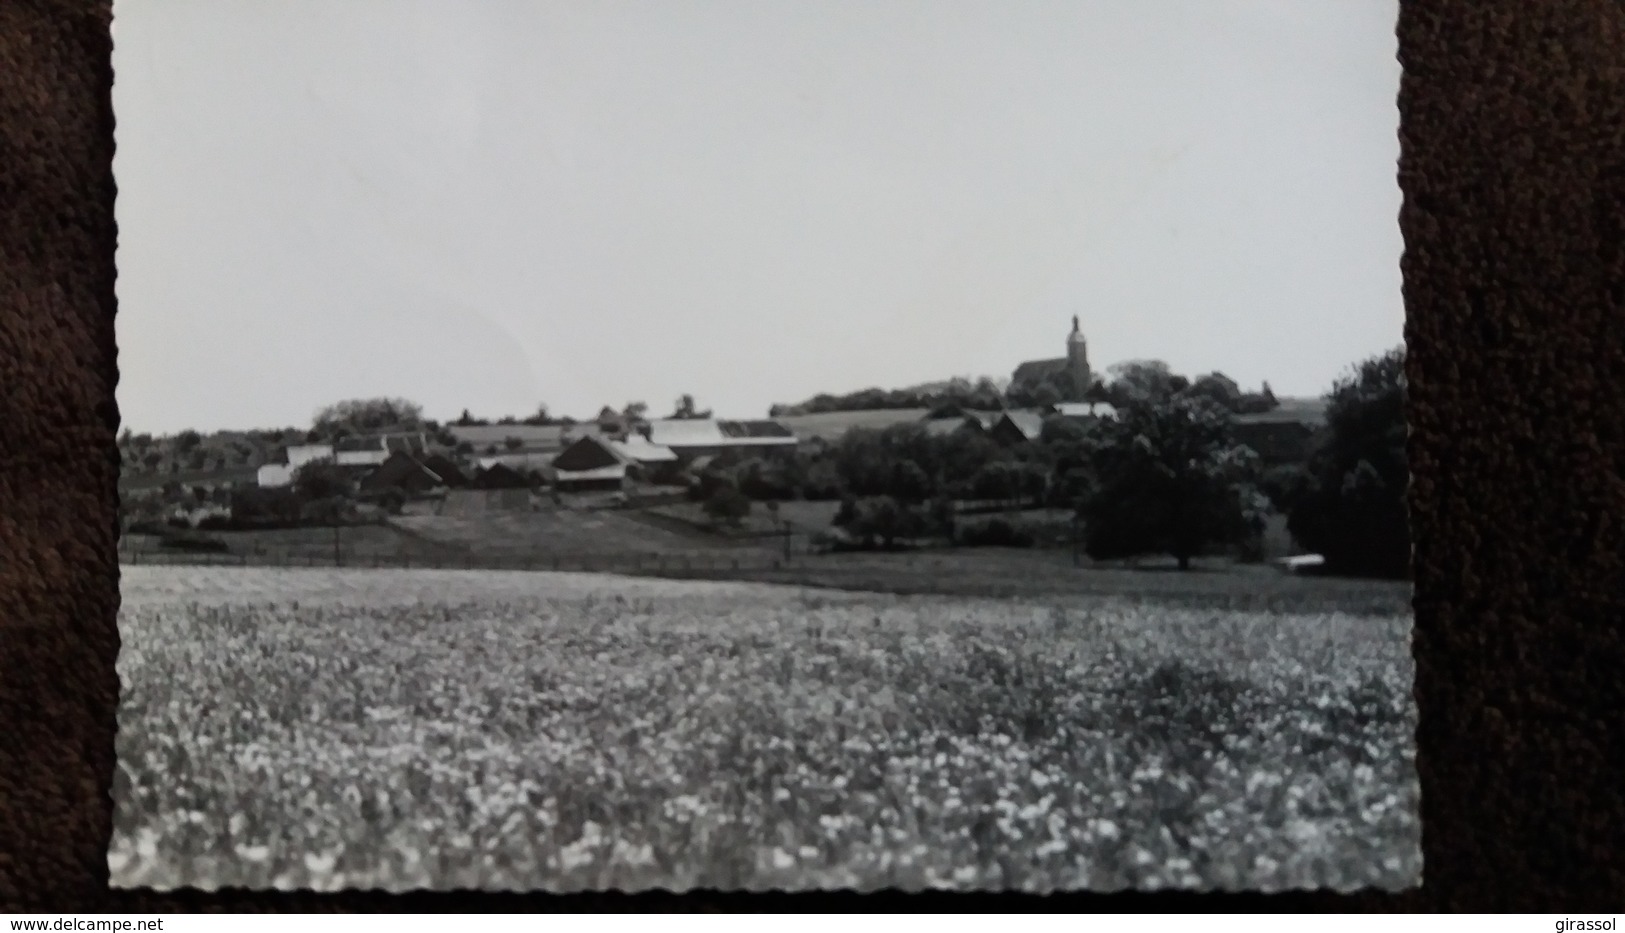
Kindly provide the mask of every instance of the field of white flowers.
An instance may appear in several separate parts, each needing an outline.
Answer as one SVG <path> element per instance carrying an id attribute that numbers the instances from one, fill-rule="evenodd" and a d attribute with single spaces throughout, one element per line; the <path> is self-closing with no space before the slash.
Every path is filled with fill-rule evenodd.
<path id="1" fill-rule="evenodd" d="M 1403 887 L 1420 881 L 1420 827 L 1414 769 L 1408 616 L 1211 612 L 1096 596 L 1021 602 L 823 592 L 757 585 L 518 572 L 167 567 L 123 569 L 120 739 L 110 868 L 115 886 L 442 889 L 936 888 L 971 889 Z"/>

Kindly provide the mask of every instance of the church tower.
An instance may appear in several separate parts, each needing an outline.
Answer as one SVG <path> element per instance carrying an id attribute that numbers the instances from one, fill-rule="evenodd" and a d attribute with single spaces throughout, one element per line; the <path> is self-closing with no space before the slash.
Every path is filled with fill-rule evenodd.
<path id="1" fill-rule="evenodd" d="M 1072 329 L 1067 339 L 1066 369 L 1080 393 L 1088 388 L 1093 384 L 1093 377 L 1089 366 L 1086 339 L 1081 331 L 1078 316 L 1072 316 Z"/>

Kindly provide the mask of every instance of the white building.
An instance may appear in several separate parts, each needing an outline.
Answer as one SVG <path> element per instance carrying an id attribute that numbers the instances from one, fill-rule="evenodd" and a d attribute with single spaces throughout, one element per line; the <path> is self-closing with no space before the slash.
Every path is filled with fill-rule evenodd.
<path id="1" fill-rule="evenodd" d="M 304 465 L 314 461 L 334 459 L 335 452 L 332 444 L 306 444 L 287 446 L 283 459 L 278 462 L 264 464 L 257 469 L 257 484 L 262 487 L 279 487 L 289 485 L 295 472 Z"/>

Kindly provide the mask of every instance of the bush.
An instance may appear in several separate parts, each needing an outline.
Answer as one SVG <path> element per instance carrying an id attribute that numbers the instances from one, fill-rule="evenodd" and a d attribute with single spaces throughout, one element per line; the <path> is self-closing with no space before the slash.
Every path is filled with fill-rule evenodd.
<path id="1" fill-rule="evenodd" d="M 1265 558 L 1264 538 L 1262 533 L 1254 534 L 1250 533 L 1237 544 L 1235 555 L 1238 562 L 1250 564 L 1262 563 Z"/>
<path id="2" fill-rule="evenodd" d="M 194 532 L 165 534 L 160 540 L 159 544 L 163 548 L 196 552 L 222 553 L 229 552 L 229 546 L 223 539 Z"/>
<path id="3" fill-rule="evenodd" d="M 750 512 L 752 507 L 752 501 L 731 484 L 725 483 L 716 486 L 703 503 L 703 512 L 715 522 L 737 527 Z"/>
<path id="4" fill-rule="evenodd" d="M 841 484 L 839 474 L 832 463 L 822 459 L 809 461 L 805 466 L 800 491 L 801 497 L 808 500 L 826 501 L 841 498 Z"/>
<path id="5" fill-rule="evenodd" d="M 336 496 L 307 502 L 301 507 L 299 518 L 301 522 L 308 525 L 329 526 L 344 524 L 355 516 L 354 504 L 342 497 Z"/>
<path id="6" fill-rule="evenodd" d="M 304 501 L 292 487 L 270 488 L 248 487 L 233 491 L 230 503 L 233 526 L 297 526 Z"/>
<path id="7" fill-rule="evenodd" d="M 734 471 L 740 492 L 753 501 L 789 500 L 796 498 L 800 491 L 800 485 L 797 481 L 797 464 L 757 458 L 741 463 Z"/>
<path id="8" fill-rule="evenodd" d="M 902 540 L 921 536 L 928 531 L 926 517 L 890 495 L 858 499 L 849 510 L 844 502 L 841 513 L 837 515 L 836 525 L 863 543 L 864 547 L 873 548 L 878 541 L 885 549 L 892 549 Z"/>
<path id="9" fill-rule="evenodd" d="M 840 506 L 832 520 L 832 525 L 838 528 L 845 528 L 853 522 L 857 515 L 857 497 L 847 495 L 842 497 Z"/>
<path id="10" fill-rule="evenodd" d="M 1214 545 L 1234 545 L 1257 529 L 1252 482 L 1257 475 L 1257 455 L 1233 438 L 1229 415 L 1206 399 L 1177 397 L 1171 400 L 1141 402 L 1124 408 L 1120 419 L 1111 425 L 1099 454 L 1100 485 L 1079 512 L 1086 525 L 1085 550 L 1093 560 L 1109 560 L 1160 552 L 1175 557 L 1181 570 L 1189 568 L 1191 559 Z"/>
<path id="11" fill-rule="evenodd" d="M 1027 548 L 1034 546 L 1036 542 L 1035 535 L 1029 530 L 1005 519 L 996 518 L 985 522 L 962 525 L 958 531 L 957 542 L 960 546 L 975 547 L 1004 547 Z"/>
<path id="12" fill-rule="evenodd" d="M 396 487 L 384 489 L 377 497 L 377 505 L 387 513 L 397 515 L 401 513 L 408 499 L 407 495 L 404 490 Z"/>
<path id="13" fill-rule="evenodd" d="M 1287 513 L 1309 487 L 1313 479 L 1303 464 L 1280 464 L 1265 470 L 1259 482 L 1260 491 L 1265 495 L 1276 510 Z"/>

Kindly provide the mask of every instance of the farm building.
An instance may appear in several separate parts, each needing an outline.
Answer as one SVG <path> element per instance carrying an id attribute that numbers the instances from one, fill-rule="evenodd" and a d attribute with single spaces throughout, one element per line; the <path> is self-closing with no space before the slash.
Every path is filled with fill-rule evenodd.
<path id="1" fill-rule="evenodd" d="M 929 419 L 921 423 L 926 433 L 931 436 L 943 436 L 964 431 L 972 431 L 979 432 L 983 430 L 981 424 L 978 420 L 967 417 L 946 417 Z"/>
<path id="2" fill-rule="evenodd" d="M 419 462 L 441 479 L 444 485 L 450 488 L 456 488 L 466 485 L 468 481 L 468 477 L 462 468 L 450 458 L 442 454 L 435 453 L 419 458 Z"/>
<path id="3" fill-rule="evenodd" d="M 279 452 L 276 459 L 259 467 L 257 473 L 258 484 L 263 487 L 278 487 L 290 484 L 296 471 L 305 464 L 319 460 L 330 460 L 342 467 L 364 468 L 382 465 L 395 451 L 420 455 L 428 450 L 427 436 L 421 433 L 370 435 L 343 439 L 334 444 L 320 443 L 288 446 Z"/>
<path id="4" fill-rule="evenodd" d="M 419 496 L 449 485 L 441 475 L 427 466 L 422 460 L 406 452 L 398 451 L 390 454 L 386 460 L 359 480 L 358 487 L 361 496 L 376 496 L 392 489 L 397 489 L 409 496 Z"/>
<path id="5" fill-rule="evenodd" d="M 530 451 L 481 456 L 474 458 L 473 462 L 477 470 L 487 469 L 499 465 L 520 473 L 546 472 L 559 451 L 554 449 L 546 451 Z"/>
<path id="6" fill-rule="evenodd" d="M 716 422 L 720 431 L 725 437 L 733 439 L 774 439 L 780 441 L 794 441 L 795 437 L 792 431 L 777 421 L 766 419 L 757 420 L 720 420 Z"/>
<path id="7" fill-rule="evenodd" d="M 468 488 L 480 490 L 523 489 L 528 490 L 532 484 L 531 480 L 519 471 L 503 464 L 496 464 L 486 468 L 481 468 L 468 483 Z"/>
<path id="8" fill-rule="evenodd" d="M 625 440 L 609 440 L 599 435 L 589 435 L 581 438 L 558 455 L 552 462 L 550 471 L 556 488 L 563 491 L 618 490 L 628 479 L 648 479 L 671 471 L 678 462 L 678 455 L 669 448 L 652 443 L 640 435 L 634 435 Z"/>
<path id="9" fill-rule="evenodd" d="M 302 465 L 320 460 L 333 460 L 335 453 L 334 446 L 330 444 L 304 444 L 288 446 L 280 450 L 274 460 L 259 467 L 257 471 L 257 483 L 263 487 L 275 487 L 286 486 L 292 482 L 293 475 Z"/>
<path id="10" fill-rule="evenodd" d="M 377 434 L 339 439 L 333 446 L 334 461 L 341 466 L 376 466 L 381 465 L 395 452 L 423 455 L 428 450 L 428 440 L 426 434 L 414 432 Z"/>
<path id="11" fill-rule="evenodd" d="M 571 424 L 533 425 L 513 424 L 463 426 L 451 425 L 446 428 L 482 469 L 501 464 L 517 471 L 547 471 L 554 457 L 583 436 L 605 436 L 596 423 L 575 423 Z"/>
<path id="12" fill-rule="evenodd" d="M 998 422 L 1004 412 L 973 409 L 950 402 L 930 410 L 920 422 L 930 436 L 943 436 L 963 431 L 985 432 L 991 430 Z"/>
<path id="13" fill-rule="evenodd" d="M 1116 409 L 1110 404 L 1103 401 L 1086 401 L 1082 402 L 1061 402 L 1049 407 L 1049 413 L 1067 418 L 1083 420 L 1090 419 L 1113 419 L 1117 418 Z"/>
<path id="14" fill-rule="evenodd" d="M 612 447 L 631 461 L 645 467 L 657 467 L 661 465 L 677 463 L 678 458 L 675 452 L 669 448 L 651 443 L 648 439 L 640 435 L 633 435 L 624 440 L 611 442 Z"/>
<path id="15" fill-rule="evenodd" d="M 989 431 L 989 435 L 1000 444 L 1012 446 L 1039 440 L 1042 434 L 1044 417 L 1040 411 L 1022 409 L 1005 411 Z"/>
<path id="16" fill-rule="evenodd" d="M 462 486 L 448 490 L 440 502 L 438 513 L 443 515 L 464 516 L 500 511 L 528 511 L 532 508 L 531 495 L 532 479 L 524 474 L 503 464 L 481 469 Z"/>
<path id="17" fill-rule="evenodd" d="M 632 434 L 625 439 L 610 442 L 611 447 L 628 461 L 629 478 L 656 484 L 680 484 L 682 480 L 679 469 L 681 461 L 675 452 L 669 448 L 651 443 L 640 434 Z"/>
<path id="18" fill-rule="evenodd" d="M 793 450 L 799 442 L 793 431 L 777 421 L 721 421 L 710 419 L 662 419 L 649 422 L 646 438 L 652 445 L 669 449 L 679 460 L 690 460 L 695 457 L 733 452 L 744 454 L 764 453 L 774 450 Z"/>
<path id="19" fill-rule="evenodd" d="M 1307 460 L 1316 437 L 1325 424 L 1325 404 L 1319 399 L 1283 399 L 1277 408 L 1267 412 L 1236 415 L 1232 431 L 1236 439 L 1254 450 L 1266 465 L 1300 463 Z"/>
<path id="20" fill-rule="evenodd" d="M 581 438 L 554 458 L 552 465 L 552 477 L 554 488 L 560 491 L 576 492 L 620 490 L 627 479 L 628 468 L 634 461 L 616 449 L 613 443 L 595 436 Z"/>

